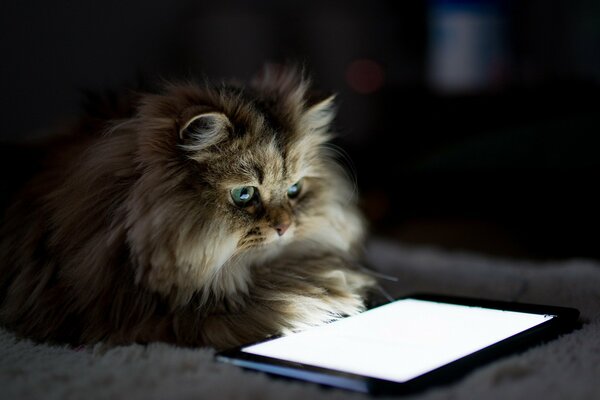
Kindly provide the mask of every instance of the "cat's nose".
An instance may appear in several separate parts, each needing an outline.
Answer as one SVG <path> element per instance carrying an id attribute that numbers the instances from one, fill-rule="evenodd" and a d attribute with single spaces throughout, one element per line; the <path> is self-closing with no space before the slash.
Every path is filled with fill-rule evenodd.
<path id="1" fill-rule="evenodd" d="M 269 211 L 269 224 L 277 233 L 280 237 L 285 234 L 288 229 L 292 223 L 292 216 L 291 211 L 286 209 L 282 207 L 275 207 Z"/>
<path id="2" fill-rule="evenodd" d="M 274 228 L 279 236 L 282 236 L 288 229 L 290 225 L 289 223 L 280 223 L 276 225 L 275 224 Z"/>

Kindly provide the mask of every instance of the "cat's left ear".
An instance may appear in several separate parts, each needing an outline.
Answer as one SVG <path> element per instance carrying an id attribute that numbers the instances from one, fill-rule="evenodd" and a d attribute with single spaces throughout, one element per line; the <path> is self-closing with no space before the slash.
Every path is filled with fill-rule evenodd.
<path id="1" fill-rule="evenodd" d="M 304 113 L 302 120 L 303 125 L 310 131 L 315 134 L 323 136 L 324 141 L 329 140 L 330 138 L 329 130 L 331 123 L 335 117 L 335 103 L 334 105 L 335 95 L 330 95 L 330 96 L 311 105 L 308 108 Z"/>
<path id="2" fill-rule="evenodd" d="M 191 118 L 183 125 L 179 131 L 179 137 L 182 142 L 182 147 L 188 150 L 195 151 L 201 151 L 226 139 L 232 126 L 231 122 L 226 115 L 218 112 L 207 112 L 195 116 Z"/>

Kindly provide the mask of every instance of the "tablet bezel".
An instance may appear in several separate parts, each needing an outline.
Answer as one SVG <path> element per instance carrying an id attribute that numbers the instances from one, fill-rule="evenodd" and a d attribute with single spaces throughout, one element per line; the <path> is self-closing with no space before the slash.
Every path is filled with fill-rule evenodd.
<path id="1" fill-rule="evenodd" d="M 523 303 L 508 302 L 473 298 L 430 294 L 417 294 L 398 298 L 394 301 L 405 299 L 413 299 L 468 306 L 540 314 L 555 315 L 555 317 L 529 329 L 409 380 L 404 382 L 396 382 L 274 358 L 243 352 L 241 349 L 257 343 L 252 343 L 216 353 L 215 358 L 219 361 L 235 364 L 244 368 L 256 370 L 279 376 L 307 381 L 333 387 L 374 394 L 397 394 L 412 393 L 433 386 L 448 383 L 458 379 L 477 367 L 489 362 L 526 349 L 552 339 L 577 327 L 579 311 L 573 308 Z M 260 342 L 273 340 L 278 337 L 271 337 Z"/>

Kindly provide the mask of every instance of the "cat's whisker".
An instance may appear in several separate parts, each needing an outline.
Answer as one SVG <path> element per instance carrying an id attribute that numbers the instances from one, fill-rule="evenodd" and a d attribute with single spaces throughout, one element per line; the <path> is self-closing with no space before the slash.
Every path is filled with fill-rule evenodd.
<path id="1" fill-rule="evenodd" d="M 339 169 L 342 174 L 347 177 L 348 180 L 351 184 L 351 197 L 347 202 L 355 202 L 358 197 L 358 188 L 357 175 L 355 167 L 346 151 L 340 147 L 332 143 L 327 143 L 323 145 L 329 152 L 334 154 L 333 158 L 336 162 L 335 167 Z M 337 162 L 337 160 L 341 160 L 345 165 L 345 167 Z"/>

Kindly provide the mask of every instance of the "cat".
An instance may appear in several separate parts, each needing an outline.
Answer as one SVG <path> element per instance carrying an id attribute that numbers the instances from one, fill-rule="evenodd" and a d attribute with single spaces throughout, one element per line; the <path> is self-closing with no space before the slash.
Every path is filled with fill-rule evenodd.
<path id="1" fill-rule="evenodd" d="M 268 68 L 249 84 L 169 83 L 154 93 L 142 92 L 129 96 L 122 113 L 95 124 L 83 123 L 59 139 L 43 162 L 44 168 L 23 188 L 6 213 L 0 236 L 0 323 L 21 335 L 35 340 L 74 344 L 168 342 L 186 346 L 207 346 L 222 349 L 306 328 L 363 311 L 376 281 L 358 265 L 365 233 L 365 222 L 356 205 L 353 189 L 328 147 L 335 110 L 333 97 L 315 98 L 308 78 L 297 68 Z"/>

